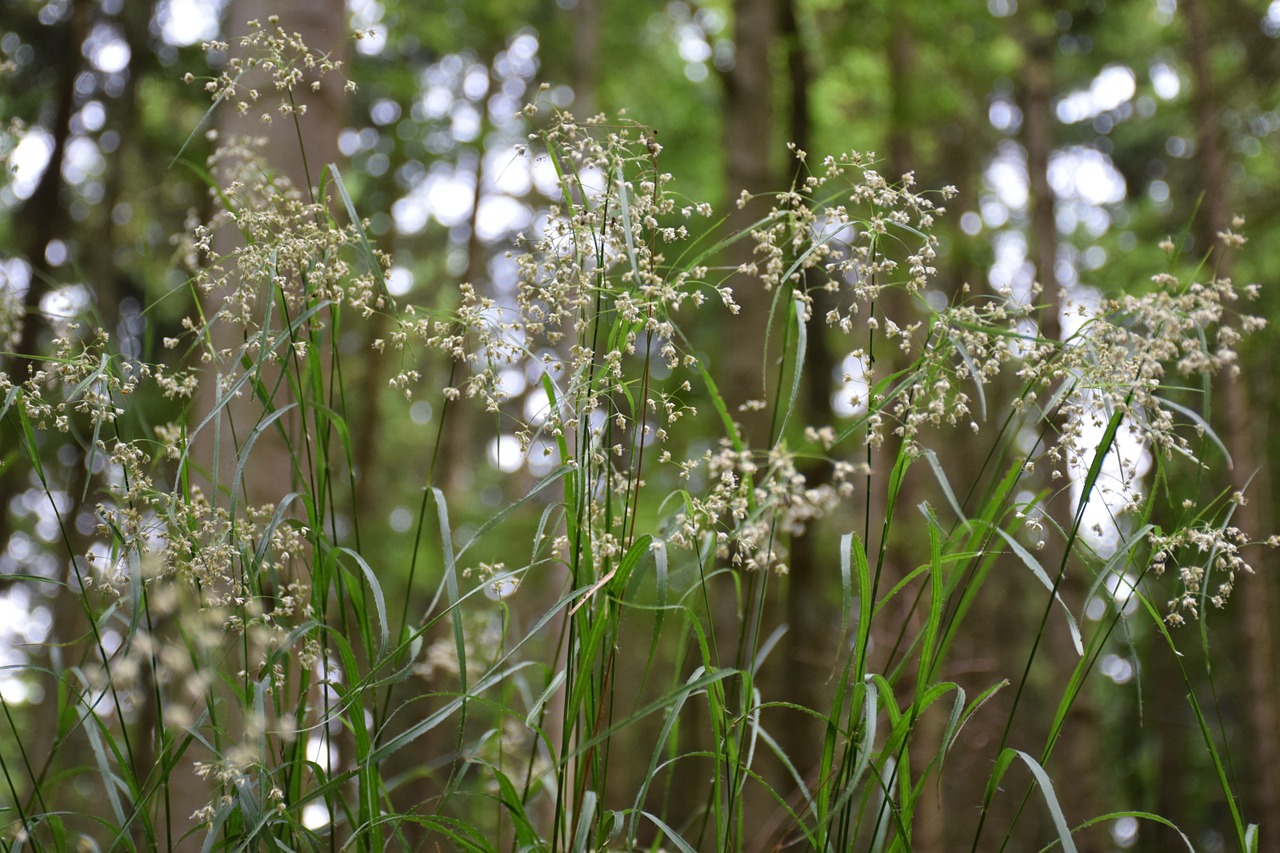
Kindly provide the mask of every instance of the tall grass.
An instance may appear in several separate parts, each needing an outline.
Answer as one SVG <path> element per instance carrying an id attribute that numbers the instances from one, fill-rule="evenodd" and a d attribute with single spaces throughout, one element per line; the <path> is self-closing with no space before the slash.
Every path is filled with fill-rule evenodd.
<path id="1" fill-rule="evenodd" d="M 192 319 L 153 364 L 124 357 L 90 327 L 67 325 L 32 379 L 3 378 L 3 415 L 56 518 L 69 575 L 18 578 L 73 606 L 53 641 L 4 674 L 44 692 L 41 706 L 1 701 L 12 740 L 0 752 L 7 849 L 190 849 L 747 850 L 787 844 L 810 850 L 907 850 L 957 750 L 986 755 L 962 842 L 979 851 L 1012 845 L 1018 825 L 1035 825 L 1036 843 L 1075 850 L 1074 833 L 1127 816 L 1172 827 L 1178 819 L 1119 806 L 1108 814 L 1068 814 L 1053 751 L 1103 652 L 1137 635 L 1158 636 L 1176 656 L 1173 627 L 1229 597 L 1250 538 L 1229 525 L 1235 495 L 1197 504 L 1184 478 L 1215 457 L 1199 391 L 1234 363 L 1233 342 L 1259 322 L 1227 312 L 1238 292 L 1228 280 L 1184 281 L 1170 269 L 1097 310 L 1063 343 L 1036 335 L 1037 309 L 1006 294 L 937 291 L 933 229 L 942 197 L 883 177 L 858 154 L 811 163 L 797 151 L 798 181 L 750 228 L 729 234 L 710 206 L 680 197 L 651 132 L 631 122 L 580 124 L 556 114 L 526 153 L 553 165 L 561 187 L 541 227 L 512 248 L 519 280 L 510 294 L 463 286 L 445 308 L 399 303 L 386 291 L 387 267 L 335 165 L 326 166 L 314 201 L 240 148 L 217 154 L 208 175 L 222 211 L 193 235 Z M 367 356 L 394 364 L 390 388 L 439 406 L 412 486 L 419 500 L 412 531 L 387 540 L 383 504 L 357 501 L 359 478 L 396 476 L 357 468 L 360 444 L 388 439 L 361 431 L 359 363 L 334 341 L 364 327 L 378 336 Z M 815 535 L 835 617 L 824 702 L 805 708 L 788 696 L 778 614 L 793 539 Z M 448 491 L 442 469 L 486 464 L 439 456 L 453 409 L 475 406 L 518 443 L 517 497 L 482 518 L 471 494 Z M 1009 679 L 958 676 L 957 645 L 974 642 L 975 620 L 1014 610 L 1036 614 Z M 805 424 L 808 355 L 819 345 L 855 354 L 842 414 Z M 1038 745 L 1026 746 L 1026 701 L 1054 631 L 1070 639 Z M 1184 671 L 1189 697 L 1241 851 L 1253 843 L 1218 736 Z M 738 409 L 716 381 L 737 343 L 761 363 L 761 395 Z M 782 728 L 816 720 L 815 766 L 788 754 Z M 537 368 L 532 408 L 506 396 L 502 370 Z M 81 485 L 48 459 L 63 442 L 80 448 L 91 477 Z M 86 543 L 60 496 L 79 490 L 98 520 Z M 770 293 L 769 316 L 740 317 L 735 294 L 751 287 Z M 265 456 L 286 459 L 289 482 L 261 482 Z M 749 444 L 739 422 L 763 411 L 768 435 Z M 995 745 L 966 740 L 994 707 Z M 741 240 L 754 261 L 729 270 L 722 259 Z M 1103 619 L 1081 618 L 1090 600 L 1107 603 Z M 1063 578 L 1083 576 L 1085 595 L 1067 594 Z M 1135 461 L 1145 453 L 1154 467 L 1145 487 Z"/>

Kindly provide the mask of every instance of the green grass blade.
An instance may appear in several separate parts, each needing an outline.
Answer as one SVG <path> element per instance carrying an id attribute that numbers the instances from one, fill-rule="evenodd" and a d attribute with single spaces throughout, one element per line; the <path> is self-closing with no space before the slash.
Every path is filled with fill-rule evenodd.
<path id="1" fill-rule="evenodd" d="M 1074 646 L 1078 655 L 1083 655 L 1084 649 L 1080 630 L 1074 616 L 1059 594 L 1053 581 L 1048 575 L 1037 559 L 1031 553 L 1004 530 L 1000 528 L 994 529 L 1007 543 L 1016 556 L 1028 567 L 1039 582 L 1051 593 L 1063 611 Z"/>
<path id="2" fill-rule="evenodd" d="M 373 595 L 379 630 L 379 641 L 376 654 L 376 660 L 380 661 L 385 658 L 390 641 L 390 629 L 384 595 L 376 574 L 363 557 L 351 549 L 344 547 L 338 547 L 337 551 L 350 557 L 357 563 L 367 582 Z"/>
<path id="3" fill-rule="evenodd" d="M 1039 762 L 1026 753 L 1020 750 L 1013 750 L 1017 757 L 1025 763 L 1035 778 L 1042 792 L 1049 810 L 1053 824 L 1059 836 L 1059 840 L 1065 853 L 1077 853 L 1073 839 L 1050 779 Z"/>

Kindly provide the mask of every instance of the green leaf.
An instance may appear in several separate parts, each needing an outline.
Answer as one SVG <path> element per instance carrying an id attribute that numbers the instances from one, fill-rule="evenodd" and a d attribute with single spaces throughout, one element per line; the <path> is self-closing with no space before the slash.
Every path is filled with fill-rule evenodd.
<path id="1" fill-rule="evenodd" d="M 1077 623 L 1069 608 L 1059 595 L 1054 583 L 1036 558 L 1003 529 L 996 527 L 995 531 L 1008 543 L 1015 554 L 1032 572 L 1045 588 L 1051 592 L 1054 598 L 1061 607 L 1066 619 L 1073 643 L 1078 655 L 1083 655 L 1084 650 L 1081 634 Z"/>

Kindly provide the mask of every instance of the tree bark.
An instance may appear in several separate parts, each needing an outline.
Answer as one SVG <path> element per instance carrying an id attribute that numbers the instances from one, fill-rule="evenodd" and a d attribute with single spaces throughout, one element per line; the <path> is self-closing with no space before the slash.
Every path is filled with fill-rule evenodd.
<path id="1" fill-rule="evenodd" d="M 571 49 L 572 86 L 574 94 L 574 108 L 579 120 L 585 120 L 593 116 L 599 109 L 600 49 L 605 0 L 578 0 L 573 25 L 573 43 Z"/>
<path id="2" fill-rule="evenodd" d="M 1243 609 L 1243 644 L 1248 692 L 1247 715 L 1253 782 L 1245 789 L 1243 799 L 1257 817 L 1264 819 L 1264 831 L 1259 833 L 1259 852 L 1280 853 L 1280 831 L 1265 831 L 1266 822 L 1280 814 L 1280 780 L 1274 770 L 1280 755 L 1280 695 L 1277 685 L 1275 649 L 1276 636 L 1271 623 L 1275 593 L 1271 575 L 1265 572 L 1243 580 L 1247 585 L 1235 603 Z M 1217 89 L 1210 63 L 1210 4 L 1201 0 L 1183 0 L 1182 8 L 1187 26 L 1187 51 L 1193 79 L 1191 102 L 1196 131 L 1198 160 L 1204 179 L 1203 208 L 1196 224 L 1197 251 L 1208 254 L 1207 269 L 1220 278 L 1230 277 L 1232 261 L 1218 236 L 1230 228 L 1230 190 L 1227 153 L 1220 110 L 1224 95 Z M 1232 522 L 1251 536 L 1262 536 L 1266 519 L 1272 518 L 1267 483 L 1270 471 L 1260 466 L 1253 426 L 1259 422 L 1247 389 L 1240 378 L 1229 379 L 1221 388 L 1225 422 L 1224 438 L 1233 460 L 1230 474 L 1233 489 L 1244 494 L 1248 486 L 1248 501 L 1237 507 Z"/>
<path id="3" fill-rule="evenodd" d="M 814 520 L 805 534 L 792 539 L 786 590 L 786 669 L 780 676 L 780 694 L 799 705 L 820 712 L 824 712 L 836 646 L 826 594 L 831 578 L 824 576 L 825 565 L 818 548 L 822 520 Z M 834 360 L 825 320 L 831 296 L 815 284 L 809 270 L 804 272 L 803 286 L 815 299 L 807 329 L 808 351 L 800 413 L 805 424 L 822 425 L 831 422 Z M 797 148 L 808 152 L 811 146 L 810 88 L 813 74 L 795 0 L 784 0 L 781 5 L 780 35 L 786 48 L 790 110 L 787 133 Z M 797 716 L 787 721 L 779 739 L 799 774 L 812 786 L 821 756 L 822 723 L 810 716 Z M 797 465 L 809 488 L 817 488 L 830 480 L 830 466 L 822 460 L 804 460 Z"/>
<path id="4" fill-rule="evenodd" d="M 1048 174 L 1055 138 L 1053 109 L 1055 32 L 1052 10 L 1042 4 L 1031 4 L 1020 21 L 1024 61 L 1018 94 L 1023 117 L 1023 142 L 1026 154 L 1029 189 L 1029 252 L 1042 292 L 1031 301 L 1044 306 L 1039 317 L 1039 336 L 1050 343 L 1060 341 L 1062 296 L 1056 271 L 1058 243 L 1054 193 Z M 1046 768 L 1057 782 L 1057 797 L 1070 823 L 1075 824 L 1102 814 L 1106 802 L 1106 776 L 1096 757 L 1102 753 L 1100 716 L 1090 683 L 1087 679 L 1070 706 L 1059 743 L 1041 746 L 1044 755 L 1053 754 Z M 1038 662 L 1035 688 L 1029 696 L 1022 729 L 1039 740 L 1047 734 L 1043 721 L 1052 720 L 1060 686 L 1066 684 L 1080 659 L 1066 630 L 1056 618 L 1047 625 L 1047 652 Z M 1062 573 L 1058 592 L 1072 612 L 1083 613 L 1089 583 L 1082 563 L 1074 562 L 1060 538 L 1049 533 L 1040 559 L 1050 574 Z M 1075 510 L 1068 490 L 1047 478 L 1049 493 L 1042 508 L 1065 531 L 1070 531 Z M 1078 849 L 1089 852 L 1102 850 L 1103 834 L 1093 829 L 1075 837 Z M 1043 599 L 1033 598 L 1038 609 Z"/>
<path id="5" fill-rule="evenodd" d="M 1043 338 L 1056 342 L 1061 336 L 1059 316 L 1061 301 L 1055 267 L 1058 243 L 1055 214 L 1055 197 L 1048 178 L 1049 163 L 1053 147 L 1053 113 L 1051 103 L 1053 84 L 1053 36 L 1036 32 L 1034 19 L 1024 40 L 1025 61 L 1020 86 L 1019 99 L 1023 117 L 1023 142 L 1026 153 L 1030 201 L 1030 230 L 1029 253 L 1036 269 L 1036 279 L 1043 289 L 1036 302 L 1045 306 L 1040 316 L 1040 333 Z"/>
<path id="6" fill-rule="evenodd" d="M 294 99 L 307 107 L 298 130 L 290 118 L 277 115 L 270 126 L 260 122 L 261 109 L 252 109 L 243 115 L 230 107 L 220 110 L 218 118 L 219 139 L 225 141 L 233 136 L 266 137 L 263 155 L 272 168 L 304 192 L 315 192 L 325 164 L 339 160 L 337 138 L 345 120 L 346 98 L 341 81 L 328 78 L 318 93 L 311 91 L 309 82 L 295 86 Z M 285 30 L 299 33 L 312 50 L 341 60 L 346 48 L 345 8 L 341 0 L 276 0 L 267 4 L 256 0 L 233 0 L 227 10 L 227 39 L 235 52 L 240 37 L 250 32 L 245 22 L 254 17 L 265 21 L 268 14 L 276 14 Z M 239 446 L 265 413 L 263 403 L 247 393 L 233 400 L 194 438 L 192 456 L 208 474 L 211 483 L 228 489 L 238 465 Z M 242 500 L 253 506 L 277 503 L 294 484 L 293 464 L 280 432 L 291 435 L 299 453 L 309 439 L 298 417 L 283 416 L 283 430 L 267 429 L 254 446 L 252 465 L 245 465 Z M 210 330 L 214 348 L 235 351 L 243 342 L 241 330 L 227 323 L 215 322 Z M 197 407 L 203 414 L 213 410 L 217 397 L 212 375 L 203 380 Z M 222 229 L 214 247 L 224 258 L 236 249 L 238 238 L 233 229 Z M 212 317 L 221 307 L 226 294 L 215 292 L 206 299 L 205 316 Z M 266 93 L 275 88 L 254 72 L 241 81 L 245 88 L 258 86 Z M 214 442 L 218 448 L 218 465 L 214 471 Z M 265 377 L 264 384 L 271 388 L 275 377 Z M 262 294 L 262 300 L 274 299 L 274 294 Z"/>
<path id="7" fill-rule="evenodd" d="M 256 87 L 267 96 L 243 116 L 229 104 L 220 109 L 217 121 L 219 140 L 224 143 L 233 136 L 266 138 L 262 153 L 273 172 L 287 178 L 305 197 L 321 201 L 318 189 L 325 164 L 340 160 L 337 139 L 345 121 L 347 100 L 342 81 L 335 76 L 326 78 L 318 92 L 312 90 L 310 76 L 293 87 L 293 102 L 307 106 L 296 127 L 291 116 L 276 114 L 270 126 L 262 123 L 259 116 L 274 105 L 261 106 L 275 95 L 275 86 L 257 70 L 246 73 L 239 84 L 246 89 Z M 210 502 L 226 502 L 244 442 L 256 424 L 275 407 L 287 404 L 288 382 L 279 382 L 264 365 L 263 384 L 280 389 L 269 405 L 248 392 L 231 400 L 192 440 L 193 481 L 211 487 Z M 344 60 L 348 43 L 345 7 L 342 0 L 232 0 L 227 9 L 224 30 L 234 56 L 239 49 L 239 39 L 250 31 L 246 22 L 256 18 L 269 28 L 268 15 L 279 15 L 279 25 L 289 33 L 298 32 L 311 50 L 337 60 Z M 261 434 L 244 469 L 241 491 L 235 498 L 238 506 L 275 506 L 295 485 L 294 461 L 283 435 L 288 435 L 295 452 L 305 461 L 309 443 L 326 439 L 308 434 L 308 424 L 293 411 Z M 194 826 L 189 816 L 209 801 L 210 785 L 187 770 L 193 761 L 217 759 L 194 745 L 171 776 L 172 813 L 177 824 L 172 837 L 185 837 L 176 850 L 198 850 L 203 840 L 203 831 L 186 834 Z M 214 322 L 209 332 L 213 348 L 237 351 L 243 342 L 243 330 L 225 322 Z M 202 379 L 193 424 L 214 410 L 218 396 L 213 368 Z M 234 228 L 225 228 L 214 238 L 215 251 L 226 258 L 240 245 Z M 233 708 L 226 709 L 219 722 L 227 729 L 223 742 L 235 742 L 242 724 Z M 204 316 L 211 318 L 220 310 L 227 293 L 216 291 L 205 298 Z M 259 304 L 264 306 L 278 294 L 263 293 Z M 330 383 L 326 368 L 322 383 L 327 392 Z M 236 363 L 221 368 L 243 369 Z"/>

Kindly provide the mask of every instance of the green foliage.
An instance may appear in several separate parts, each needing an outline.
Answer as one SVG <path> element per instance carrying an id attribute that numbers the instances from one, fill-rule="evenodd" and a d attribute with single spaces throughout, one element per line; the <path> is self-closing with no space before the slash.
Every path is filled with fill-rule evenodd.
<path id="1" fill-rule="evenodd" d="M 695 21 L 714 40 L 725 21 L 629 5 L 604 43 L 619 56 L 643 44 L 644 69 L 620 61 L 598 99 L 646 118 L 574 118 L 548 105 L 553 89 L 505 124 L 484 111 L 474 146 L 452 137 L 447 116 L 412 115 L 356 147 L 353 167 L 327 164 L 312 197 L 246 142 L 193 134 L 206 110 L 155 75 L 140 80 L 139 135 L 179 160 L 116 233 L 152 280 L 147 343 L 120 347 L 90 310 L 57 320 L 31 375 L 0 373 L 7 471 L 20 471 L 52 521 L 42 549 L 70 570 L 13 572 L 7 582 L 51 591 L 59 630 L 6 671 L 28 701 L 0 698 L 11 743 L 0 747 L 4 843 L 16 848 L 391 849 L 429 845 L 468 850 L 921 849 L 943 794 L 968 796 L 948 845 L 1084 848 L 1122 819 L 1167 828 L 1191 849 L 1199 814 L 1156 814 L 1152 759 L 1133 755 L 1132 788 L 1084 814 L 1058 748 L 1112 682 L 1098 677 L 1110 658 L 1169 666 L 1199 744 L 1180 766 L 1207 801 L 1223 803 L 1232 846 L 1249 851 L 1257 838 L 1218 708 L 1207 617 L 1245 583 L 1261 531 L 1237 528 L 1238 495 L 1214 479 L 1228 443 L 1214 432 L 1208 396 L 1262 322 L 1240 311 L 1257 288 L 1236 286 L 1179 244 L 1110 252 L 1097 277 L 1142 282 L 1101 301 L 1065 342 L 1042 338 L 1027 300 L 943 280 L 957 267 L 985 265 L 989 249 L 947 224 L 953 189 L 926 192 L 873 157 L 794 152 L 792 184 L 766 196 L 759 220 L 736 232 L 701 198 L 723 194 L 704 153 L 718 137 L 708 88 L 684 99 L 686 61 L 663 46 L 670 24 Z M 915 132 L 926 115 L 983 140 L 996 134 L 965 111 L 971 91 L 995 89 L 1021 62 L 1019 35 L 953 4 L 897 24 L 885 13 L 853 49 L 833 47 L 860 25 L 831 4 L 811 4 L 800 26 L 832 59 L 815 89 L 818 150 L 849 146 L 845 115 L 876 115 L 852 133 L 859 146 L 905 139 L 940 174 L 951 142 Z M 549 167 L 555 182 L 504 256 L 430 228 L 398 234 L 391 224 L 403 174 L 375 163 L 460 165 L 510 143 L 509 163 Z M 495 71 L 529 13 L 525 3 L 454 4 L 420 15 L 387 3 L 392 51 L 366 62 L 356 108 L 415 102 L 422 84 L 409 60 L 423 52 L 457 97 L 469 68 L 520 91 L 533 76 Z M 944 86 L 912 87 L 883 62 L 900 23 L 919 49 L 920 74 L 944 77 L 952 45 L 989 46 Z M 251 39 L 292 107 L 290 69 L 323 62 L 268 26 Z M 195 202 L 194 180 L 208 193 L 172 257 L 147 224 Z M 1115 131 L 1134 159 L 1116 164 L 1129 179 L 1166 130 L 1136 122 Z M 1122 732 L 1139 691 L 1104 709 L 1107 749 L 1127 760 Z M 760 393 L 721 384 L 739 350 L 712 341 L 746 343 Z M 839 410 L 815 392 L 829 352 L 845 354 Z M 789 648 L 806 609 L 824 618 L 825 648 Z M 395 292 L 400 271 L 436 282 L 465 267 L 472 283 Z M 1142 201 L 1124 233 L 1158 231 L 1168 211 Z M 239 65 L 213 81 L 228 106 L 243 96 Z M 1114 36 L 1084 10 L 1071 32 Z M 748 288 L 767 292 L 767 312 L 741 311 Z M 1193 661 L 1175 628 L 1199 619 Z M 820 578 L 813 600 L 796 600 L 805 571 Z M 1063 63 L 1069 81 L 1088 83 L 1090 63 Z M 807 654 L 826 680 L 796 683 Z M 541 37 L 567 39 L 568 21 L 555 20 Z M 0 326 L 12 339 L 35 315 Z M 302 140 L 307 118 L 284 110 Z M 1065 28 L 1043 9 L 1033 24 Z M 751 262 L 724 261 L 746 244 Z M 1267 248 L 1238 262 L 1265 265 Z"/>

